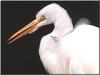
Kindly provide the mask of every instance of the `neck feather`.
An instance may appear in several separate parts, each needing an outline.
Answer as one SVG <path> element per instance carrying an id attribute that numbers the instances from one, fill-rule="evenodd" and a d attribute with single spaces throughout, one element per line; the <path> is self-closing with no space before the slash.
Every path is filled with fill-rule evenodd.
<path id="1" fill-rule="evenodd" d="M 70 33 L 73 29 L 73 25 L 71 20 L 68 14 L 62 14 L 60 17 L 59 14 L 56 18 L 56 21 L 54 23 L 54 29 L 51 34 L 52 34 L 52 36 L 57 38 L 58 39 L 62 38 L 65 34 Z"/>

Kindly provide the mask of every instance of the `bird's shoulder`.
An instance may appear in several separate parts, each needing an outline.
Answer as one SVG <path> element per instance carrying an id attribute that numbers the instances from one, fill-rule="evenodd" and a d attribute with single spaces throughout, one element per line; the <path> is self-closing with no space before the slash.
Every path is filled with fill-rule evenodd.
<path id="1" fill-rule="evenodd" d="M 56 37 L 53 37 L 51 33 L 49 34 L 48 34 L 41 38 L 41 42 L 45 43 L 52 42 L 56 42 Z"/>
<path id="2" fill-rule="evenodd" d="M 57 43 L 56 43 L 54 39 L 53 39 L 49 34 L 45 36 L 41 39 L 39 49 L 39 53 L 42 54 L 43 53 L 44 55 L 44 52 L 48 53 L 52 53 L 53 51 L 53 53 L 58 49 L 57 45 L 59 44 Z"/>
<path id="3" fill-rule="evenodd" d="M 51 39 L 50 34 L 48 34 L 46 35 L 41 38 L 41 42 L 46 42 L 50 40 Z"/>
<path id="4" fill-rule="evenodd" d="M 58 47 L 56 47 L 58 43 L 55 41 L 51 35 L 52 34 L 49 34 L 45 36 L 41 39 L 40 44 L 40 49 L 45 49 L 43 48 L 47 49 L 51 49 L 49 50 L 53 49 L 52 50 L 56 48 Z"/>

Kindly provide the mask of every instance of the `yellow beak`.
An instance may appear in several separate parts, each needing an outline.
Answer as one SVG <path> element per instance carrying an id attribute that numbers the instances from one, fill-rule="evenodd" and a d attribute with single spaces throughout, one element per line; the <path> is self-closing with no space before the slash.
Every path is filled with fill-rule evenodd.
<path id="1" fill-rule="evenodd" d="M 37 24 L 44 20 L 45 20 L 45 16 L 40 16 L 38 17 L 34 20 L 21 29 L 14 34 L 6 41 L 8 41 L 8 45 L 9 44 L 24 36 L 30 32 L 28 31 L 30 31 L 37 26 Z"/>

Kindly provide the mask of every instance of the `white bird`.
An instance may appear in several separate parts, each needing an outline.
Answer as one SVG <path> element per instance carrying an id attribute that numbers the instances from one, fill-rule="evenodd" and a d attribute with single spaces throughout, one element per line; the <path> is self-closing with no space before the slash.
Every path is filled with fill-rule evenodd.
<path id="1" fill-rule="evenodd" d="M 34 32 L 41 27 L 52 23 L 54 24 L 54 30 L 49 34 L 45 36 L 41 39 L 39 50 L 39 53 L 42 64 L 43 62 L 44 67 L 48 73 L 53 74 L 99 74 L 99 28 L 89 24 L 83 21 L 84 22 L 79 21 L 78 25 L 74 28 L 72 22 L 72 21 L 66 10 L 59 5 L 55 3 L 53 3 L 48 5 L 38 12 L 36 16 L 36 19 L 34 20 L 23 28 L 17 32 L 8 39 L 9 43 L 11 43 L 25 35 L 29 33 L 31 33 L 30 34 Z"/>

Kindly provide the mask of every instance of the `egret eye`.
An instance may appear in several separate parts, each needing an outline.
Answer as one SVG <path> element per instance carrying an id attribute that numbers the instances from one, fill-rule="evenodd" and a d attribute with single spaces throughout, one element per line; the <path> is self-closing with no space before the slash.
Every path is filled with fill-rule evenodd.
<path id="1" fill-rule="evenodd" d="M 39 22 L 43 21 L 47 18 L 43 15 L 39 16 L 36 17 Z"/>

